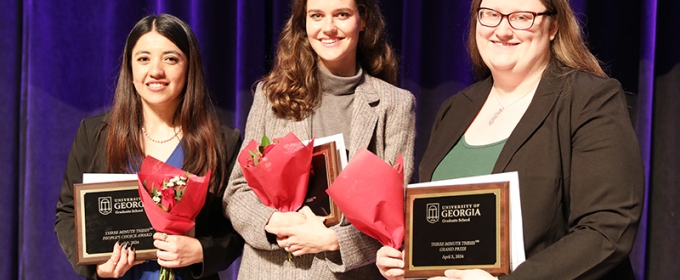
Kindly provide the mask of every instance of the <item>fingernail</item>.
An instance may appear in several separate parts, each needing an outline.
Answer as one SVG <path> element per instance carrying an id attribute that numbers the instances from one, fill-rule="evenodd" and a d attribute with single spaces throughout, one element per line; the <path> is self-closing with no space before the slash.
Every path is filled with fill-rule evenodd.
<path id="1" fill-rule="evenodd" d="M 129 242 L 125 241 L 127 242 L 124 242 L 123 249 L 128 249 L 130 245 Z"/>
<path id="2" fill-rule="evenodd" d="M 136 251 L 136 249 L 134 245 L 131 245 L 130 247 L 132 251 Z"/>

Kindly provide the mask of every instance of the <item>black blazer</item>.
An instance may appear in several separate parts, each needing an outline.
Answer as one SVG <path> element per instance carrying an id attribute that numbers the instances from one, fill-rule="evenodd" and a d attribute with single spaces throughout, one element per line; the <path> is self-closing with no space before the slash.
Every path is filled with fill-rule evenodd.
<path id="1" fill-rule="evenodd" d="M 70 151 L 68 162 L 56 211 L 55 231 L 62 249 L 77 273 L 90 279 L 96 279 L 96 265 L 80 266 L 75 265 L 76 257 L 73 205 L 73 184 L 82 182 L 82 173 L 101 173 L 106 171 L 106 139 L 109 128 L 105 114 L 87 118 L 82 121 Z M 224 188 L 222 192 L 206 198 L 206 203 L 196 219 L 196 237 L 201 244 L 204 255 L 204 262 L 190 266 L 193 276 L 202 279 L 219 279 L 217 273 L 228 266 L 241 254 L 244 241 L 233 229 L 229 220 L 224 217 L 222 209 L 222 199 Z M 224 145 L 226 153 L 226 161 L 224 173 L 214 171 L 212 176 L 228 176 L 235 163 L 241 142 L 239 131 L 222 125 L 220 129 L 220 135 L 216 136 L 219 145 Z"/>
<path id="2" fill-rule="evenodd" d="M 519 176 L 525 251 L 528 259 L 509 275 L 500 277 L 502 279 L 634 279 L 628 256 L 634 241 L 641 213 L 644 193 L 644 174 L 638 143 L 628 116 L 623 89 L 618 81 L 580 72 L 564 75 L 553 74 L 554 68 L 549 67 L 544 74 L 531 103 L 524 115 L 508 139 L 493 169 L 493 173 L 518 171 Z M 430 141 L 419 168 L 420 181 L 430 181 L 433 171 L 464 133 L 482 107 L 490 91 L 493 82 L 491 77 L 467 88 L 447 100 L 440 109 L 433 127 Z"/>

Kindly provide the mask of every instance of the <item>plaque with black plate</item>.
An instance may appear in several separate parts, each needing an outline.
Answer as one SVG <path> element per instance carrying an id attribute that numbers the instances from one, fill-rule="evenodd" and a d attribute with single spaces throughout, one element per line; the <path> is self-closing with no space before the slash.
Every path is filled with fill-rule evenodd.
<path id="1" fill-rule="evenodd" d="M 509 200 L 509 182 L 500 182 L 496 183 L 488 183 L 407 188 L 406 193 L 405 241 L 404 245 L 405 277 L 412 278 L 443 276 L 446 269 L 482 269 L 494 275 L 502 275 L 510 273 Z"/>
<path id="2" fill-rule="evenodd" d="M 308 190 L 306 196 L 304 205 L 308 206 L 317 216 L 325 217 L 324 224 L 329 227 L 339 223 L 341 219 L 341 211 L 328 195 L 326 191 L 337 177 L 341 169 L 335 142 L 329 142 L 314 147 L 312 157 L 312 168 L 310 174 L 308 185 Z"/>
<path id="3" fill-rule="evenodd" d="M 101 263 L 106 261 L 110 258 L 116 241 L 127 242 L 136 248 L 136 260 L 156 259 L 156 252 L 152 238 L 154 231 L 144 211 L 143 205 L 138 192 L 138 184 L 137 180 L 99 183 L 74 184 L 74 209 L 76 240 L 77 257 L 76 261 L 78 265 L 84 265 Z"/>

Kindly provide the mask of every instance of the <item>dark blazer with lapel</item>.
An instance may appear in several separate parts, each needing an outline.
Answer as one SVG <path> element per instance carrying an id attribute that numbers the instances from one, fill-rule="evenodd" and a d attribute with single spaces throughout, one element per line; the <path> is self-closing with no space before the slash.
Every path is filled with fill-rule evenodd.
<path id="1" fill-rule="evenodd" d="M 76 266 L 76 260 L 73 203 L 73 184 L 82 182 L 82 173 L 104 173 L 106 169 L 106 140 L 109 127 L 106 121 L 106 114 L 85 118 L 81 124 L 71 148 L 56 213 L 55 231 L 58 237 L 62 249 L 77 273 L 90 279 L 96 279 L 96 265 Z M 206 196 L 206 203 L 196 219 L 196 237 L 203 247 L 204 263 L 191 265 L 191 273 L 201 273 L 201 275 L 194 275 L 203 279 L 219 279 L 217 273 L 231 264 L 241 253 L 243 246 L 243 240 L 233 229 L 229 220 L 222 215 L 221 202 L 222 193 Z M 213 176 L 219 176 L 220 173 L 228 175 L 236 160 L 237 150 L 241 143 L 239 131 L 222 125 L 220 129 L 220 134 L 217 138 L 219 145 L 224 145 L 226 153 L 224 168 L 229 169 L 222 172 L 213 172 Z"/>
<path id="2" fill-rule="evenodd" d="M 227 216 L 232 220 L 234 227 L 246 240 L 241 266 L 239 270 L 239 278 L 248 279 L 381 279 L 380 274 L 373 263 L 380 245 L 376 240 L 360 232 L 344 219 L 342 223 L 331 227 L 336 233 L 340 247 L 339 251 L 298 256 L 291 261 L 285 261 L 286 256 L 285 251 L 276 244 L 270 243 L 265 234 L 264 228 L 275 209 L 263 205 L 247 184 L 239 165 L 235 165 L 224 198 L 224 206 Z M 399 154 L 403 155 L 405 181 L 408 182 L 413 170 L 413 151 L 415 136 L 415 99 L 411 93 L 365 73 L 355 91 L 355 98 L 352 109 L 350 142 L 348 146 L 350 160 L 360 148 L 366 148 L 388 163 L 394 163 Z M 283 137 L 291 131 L 301 140 L 312 139 L 311 117 L 298 121 L 278 118 L 272 113 L 271 106 L 260 86 L 257 86 L 246 128 L 244 146 L 252 139 L 259 139 L 264 135 L 273 138 Z"/>
<path id="3" fill-rule="evenodd" d="M 508 139 L 493 169 L 493 173 L 518 171 L 519 175 L 525 249 L 527 260 L 509 275 L 500 279 L 634 279 L 628 257 L 635 237 L 641 212 L 644 192 L 644 177 L 639 147 L 627 112 L 623 90 L 619 82 L 580 72 L 564 75 L 555 74 L 548 68 L 544 74 L 530 106 Z M 430 141 L 419 168 L 420 181 L 429 181 L 436 167 L 466 131 L 486 100 L 493 82 L 491 77 L 471 86 L 450 98 L 441 107 L 434 124 Z"/>

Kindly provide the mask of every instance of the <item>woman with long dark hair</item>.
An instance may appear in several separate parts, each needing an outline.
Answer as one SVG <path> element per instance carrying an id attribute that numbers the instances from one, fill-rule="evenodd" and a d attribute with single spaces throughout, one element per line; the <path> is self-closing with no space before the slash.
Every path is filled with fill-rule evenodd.
<path id="1" fill-rule="evenodd" d="M 83 119 L 72 146 L 57 208 L 55 229 L 64 252 L 78 274 L 90 278 L 158 279 L 159 266 L 184 269 L 175 271 L 179 279 L 183 276 L 204 279 L 218 279 L 217 272 L 229 266 L 240 253 L 243 241 L 222 213 L 221 200 L 241 142 L 238 131 L 220 123 L 206 88 L 201 57 L 195 36 L 188 25 L 174 16 L 162 14 L 143 18 L 134 26 L 127 39 L 112 108 L 107 113 Z M 73 209 L 73 184 L 81 183 L 83 173 L 137 173 L 145 156 L 152 156 L 168 164 L 200 176 L 212 169 L 212 174 L 205 204 L 196 220 L 194 236 L 154 234 L 154 244 L 158 249 L 158 260 L 141 263 L 135 260 L 135 246 L 116 244 L 111 259 L 98 265 L 80 266 L 75 264 L 75 239 Z"/>

